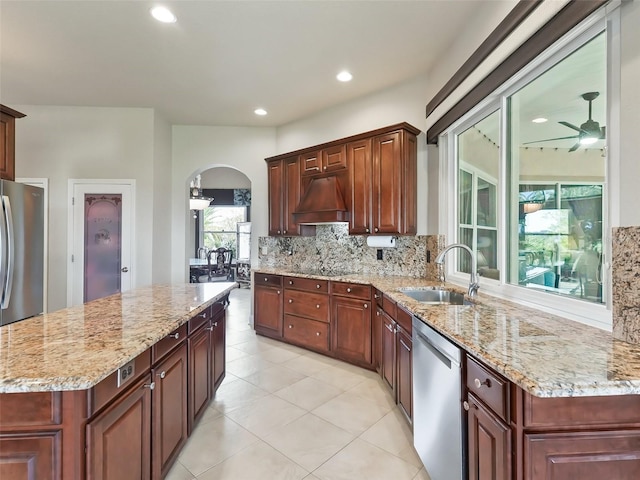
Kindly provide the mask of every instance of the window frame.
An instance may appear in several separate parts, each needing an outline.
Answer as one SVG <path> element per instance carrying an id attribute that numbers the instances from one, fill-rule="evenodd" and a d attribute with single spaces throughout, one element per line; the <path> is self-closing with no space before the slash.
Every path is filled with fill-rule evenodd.
<path id="1" fill-rule="evenodd" d="M 505 217 L 512 214 L 505 209 L 509 188 L 507 166 L 507 148 L 501 148 L 498 182 L 497 218 L 498 232 L 498 267 L 501 272 L 499 281 L 481 277 L 481 291 L 610 331 L 612 327 L 611 311 L 612 307 L 610 262 L 611 254 L 611 227 L 619 224 L 619 149 L 620 45 L 620 15 L 618 5 L 613 8 L 599 10 L 573 29 L 452 125 L 439 136 L 439 160 L 440 164 L 439 193 L 439 231 L 446 234 L 447 244 L 458 242 L 458 166 L 457 135 L 499 109 L 500 125 L 500 143 L 507 145 L 508 113 L 508 98 L 554 65 L 604 31 L 607 52 L 606 85 L 606 119 L 607 131 L 603 204 L 603 231 L 602 236 L 604 260 L 603 265 L 603 295 L 606 301 L 603 305 L 524 288 L 506 283 L 509 248 L 514 240 L 508 233 L 509 220 Z M 459 251 L 450 252 L 445 264 L 445 272 L 449 282 L 467 286 L 470 276 L 456 271 Z"/>
<path id="2" fill-rule="evenodd" d="M 205 247 L 204 242 L 204 237 L 206 233 L 230 235 L 235 243 L 234 256 L 234 261 L 238 248 L 237 240 L 238 241 L 237 223 L 247 223 L 248 213 L 248 206 L 228 205 L 215 205 L 213 204 L 206 208 L 244 208 L 244 221 L 236 223 L 236 229 L 231 231 L 204 230 L 204 220 L 205 216 L 203 212 L 207 209 L 201 211 L 197 221 L 198 221 L 199 232 L 198 245 L 199 248 Z"/>

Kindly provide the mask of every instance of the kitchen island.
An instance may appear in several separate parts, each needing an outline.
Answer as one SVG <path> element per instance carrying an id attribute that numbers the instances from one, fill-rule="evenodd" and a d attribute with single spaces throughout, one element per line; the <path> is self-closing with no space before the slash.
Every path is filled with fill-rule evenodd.
<path id="1" fill-rule="evenodd" d="M 166 473 L 224 377 L 224 320 L 229 291 L 238 286 L 234 282 L 203 284 L 153 285 L 118 294 L 9 325 L 0 329 L 0 479 L 160 478 Z"/>
<path id="2" fill-rule="evenodd" d="M 367 338 L 372 344 L 371 350 L 382 349 L 382 360 L 371 357 L 369 367 L 379 370 L 399 405 L 411 421 L 412 394 L 407 394 L 407 378 L 421 372 L 422 366 L 410 364 L 411 334 L 400 337 L 411 326 L 401 322 L 401 314 L 411 316 L 434 329 L 463 350 L 462 373 L 463 391 L 459 409 L 466 417 L 469 478 L 539 479 L 600 478 L 636 479 L 640 471 L 640 346 L 615 340 L 610 333 L 554 315 L 480 293 L 471 305 L 433 305 L 421 303 L 402 293 L 401 289 L 438 287 L 463 292 L 459 287 L 412 277 L 381 277 L 358 274 L 325 274 L 293 272 L 282 269 L 261 268 L 254 271 L 256 293 L 261 282 L 275 284 L 280 276 L 285 301 L 283 310 L 285 314 L 283 339 L 287 341 L 287 328 L 296 328 L 297 314 L 285 300 L 297 298 L 286 290 L 301 283 L 297 278 L 316 280 L 318 290 L 327 282 L 327 298 L 334 302 L 334 285 L 341 289 L 346 285 L 367 285 L 374 289 L 378 309 L 369 307 L 372 317 Z M 327 319 L 327 336 L 334 339 L 322 353 L 344 359 L 333 347 L 342 343 L 340 337 L 344 331 L 352 334 L 356 330 L 335 326 L 345 321 L 333 315 Z M 397 360 L 387 372 L 384 366 L 389 355 Z M 272 337 L 276 329 L 265 332 Z"/>

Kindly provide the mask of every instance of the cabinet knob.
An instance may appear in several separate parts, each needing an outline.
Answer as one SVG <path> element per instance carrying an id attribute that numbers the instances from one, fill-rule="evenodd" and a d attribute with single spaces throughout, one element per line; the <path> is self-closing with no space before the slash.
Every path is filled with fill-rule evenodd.
<path id="1" fill-rule="evenodd" d="M 289 285 L 293 285 L 293 281 L 291 280 L 289 280 Z"/>
<path id="2" fill-rule="evenodd" d="M 281 231 L 279 230 L 278 229 L 277 234 L 281 234 Z"/>
<path id="3" fill-rule="evenodd" d="M 280 295 L 281 291 L 279 290 L 277 290 L 277 294 Z"/>
<path id="4" fill-rule="evenodd" d="M 463 407 L 465 411 L 469 411 L 470 407 L 468 402 L 466 401 L 463 402 Z"/>
<path id="5" fill-rule="evenodd" d="M 374 294 L 374 298 L 377 299 L 379 298 L 379 295 L 378 294 Z"/>
<path id="6" fill-rule="evenodd" d="M 283 234 L 286 234 L 288 232 L 285 230 L 284 229 Z"/>
<path id="7" fill-rule="evenodd" d="M 317 171 L 321 170 L 320 169 L 320 168 L 316 166 L 315 169 Z"/>
<path id="8" fill-rule="evenodd" d="M 294 300 L 290 299 L 288 301 L 289 304 L 293 303 L 293 301 Z"/>
<path id="9" fill-rule="evenodd" d="M 320 336 L 320 332 L 317 332 L 316 335 L 319 336 Z"/>
<path id="10" fill-rule="evenodd" d="M 320 289 L 321 287 L 320 283 L 319 285 L 318 283 L 316 286 L 317 289 Z"/>
<path id="11" fill-rule="evenodd" d="M 268 280 L 267 276 L 266 278 L 265 276 L 264 281 L 267 282 Z"/>
<path id="12" fill-rule="evenodd" d="M 163 371 L 159 374 L 156 375 L 158 376 L 162 379 L 164 379 L 166 375 L 166 373 L 167 372 Z"/>
<path id="13" fill-rule="evenodd" d="M 325 172 L 327 170 L 327 166 L 324 166 L 323 170 L 324 168 Z"/>
<path id="14" fill-rule="evenodd" d="M 364 309 L 367 309 L 368 308 L 368 304 L 365 303 L 364 305 Z"/>
<path id="15" fill-rule="evenodd" d="M 376 233 L 379 231 L 378 227 L 375 227 L 374 229 L 374 233 L 375 231 Z"/>
<path id="16" fill-rule="evenodd" d="M 474 383 L 476 387 L 476 388 L 480 388 L 484 385 L 486 385 L 488 387 L 492 386 L 491 385 L 491 383 L 489 379 L 484 380 L 486 381 L 481 382 L 478 378 L 474 379 Z"/>
<path id="17" fill-rule="evenodd" d="M 380 312 L 378 311 L 376 311 L 376 316 L 379 316 L 380 314 Z"/>
<path id="18" fill-rule="evenodd" d="M 215 327 L 219 326 L 218 325 L 218 322 L 214 322 L 213 325 Z"/>
<path id="19" fill-rule="evenodd" d="M 206 328 L 207 330 L 212 331 L 214 330 L 215 326 L 212 325 Z"/>
<path id="20" fill-rule="evenodd" d="M 347 288 L 346 290 L 348 294 L 349 293 L 351 292 L 351 288 Z"/>
<path id="21" fill-rule="evenodd" d="M 151 382 L 150 384 L 144 384 L 143 387 L 145 388 L 149 388 L 150 390 L 154 390 L 155 388 L 155 382 Z"/>
<path id="22" fill-rule="evenodd" d="M 288 324 L 288 328 L 291 329 L 294 327 L 290 324 L 289 326 Z"/>
<path id="23" fill-rule="evenodd" d="M 317 303 L 316 308 L 319 309 L 320 307 L 319 303 L 318 305 Z"/>
<path id="24" fill-rule="evenodd" d="M 175 339 L 177 339 L 175 340 L 179 339 L 180 334 L 181 333 L 177 332 L 174 334 L 170 334 L 167 336 Z"/>
<path id="25" fill-rule="evenodd" d="M 370 232 L 370 229 L 369 228 L 365 228 L 365 232 L 368 233 Z"/>

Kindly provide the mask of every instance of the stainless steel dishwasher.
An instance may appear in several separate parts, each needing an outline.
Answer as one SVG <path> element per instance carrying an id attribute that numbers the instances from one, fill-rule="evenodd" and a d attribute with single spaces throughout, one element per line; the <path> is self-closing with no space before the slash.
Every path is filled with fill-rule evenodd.
<path id="1" fill-rule="evenodd" d="M 466 471 L 466 456 L 463 442 L 461 396 L 461 350 L 418 318 L 413 316 L 413 381 L 414 411 L 414 446 L 432 480 L 464 480 Z"/>

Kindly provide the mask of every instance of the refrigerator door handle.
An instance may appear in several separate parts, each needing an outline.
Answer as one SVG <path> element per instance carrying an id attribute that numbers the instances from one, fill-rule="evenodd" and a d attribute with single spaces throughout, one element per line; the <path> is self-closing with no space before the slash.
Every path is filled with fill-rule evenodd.
<path id="1" fill-rule="evenodd" d="M 14 256 L 15 245 L 14 244 L 14 231 L 10 200 L 8 196 L 2 196 L 2 204 L 4 216 L 4 221 L 2 226 L 3 232 L 2 240 L 4 244 L 3 247 L 3 253 L 7 252 L 3 257 L 2 263 L 5 271 L 3 277 L 4 282 L 2 286 L 1 308 L 6 309 L 9 304 L 13 282 Z"/>

